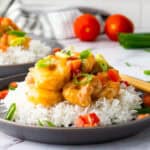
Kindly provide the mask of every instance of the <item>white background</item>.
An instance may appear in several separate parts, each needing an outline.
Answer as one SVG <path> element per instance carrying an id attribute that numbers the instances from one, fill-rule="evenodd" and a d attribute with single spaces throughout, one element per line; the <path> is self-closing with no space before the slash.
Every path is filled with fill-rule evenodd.
<path id="1" fill-rule="evenodd" d="M 150 0 L 23 0 L 27 3 L 34 3 L 38 4 L 45 3 L 46 5 L 55 6 L 70 5 L 77 6 L 75 5 L 82 6 L 87 6 L 99 8 L 109 12 L 110 13 L 121 13 L 126 15 L 133 20 L 137 28 L 150 28 L 150 20 L 149 16 L 150 12 Z M 0 0 L 0 11 L 1 11 L 3 7 L 9 0 Z"/>

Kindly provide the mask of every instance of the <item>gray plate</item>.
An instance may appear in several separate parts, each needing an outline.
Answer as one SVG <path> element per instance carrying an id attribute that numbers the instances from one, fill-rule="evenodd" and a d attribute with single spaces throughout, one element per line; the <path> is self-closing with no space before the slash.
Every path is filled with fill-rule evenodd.
<path id="1" fill-rule="evenodd" d="M 8 76 L 17 74 L 27 72 L 30 67 L 34 65 L 34 63 L 23 63 L 25 64 L 21 64 L 9 65 L 0 65 L 0 78 Z"/>
<path id="2" fill-rule="evenodd" d="M 47 128 L 19 125 L 13 122 L 7 121 L 1 118 L 0 119 L 0 130 L 4 132 L 9 135 L 17 137 L 23 139 L 41 142 L 55 144 L 89 144 L 106 142 L 134 135 L 148 127 L 149 127 L 150 122 L 150 118 L 148 118 L 138 121 L 133 121 L 123 124 L 118 125 L 114 125 L 107 127 L 86 128 Z M 14 76 L 0 80 L 0 89 L 1 89 L 7 86 L 9 82 L 14 81 L 20 81 L 24 79 L 25 75 L 25 74 L 21 75 Z"/>

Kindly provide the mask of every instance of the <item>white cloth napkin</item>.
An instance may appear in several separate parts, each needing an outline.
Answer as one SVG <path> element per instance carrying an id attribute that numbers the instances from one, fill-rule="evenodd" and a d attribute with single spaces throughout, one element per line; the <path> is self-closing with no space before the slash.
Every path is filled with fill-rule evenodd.
<path id="1" fill-rule="evenodd" d="M 10 18 L 16 22 L 16 24 L 25 31 L 34 35 L 50 39 L 64 39 L 71 38 L 75 37 L 73 30 L 73 23 L 76 17 L 81 16 L 79 15 L 83 14 L 80 10 L 80 9 L 67 6 L 65 7 L 58 7 L 60 8 L 53 7 L 47 4 L 48 5 L 42 4 L 44 5 L 35 5 L 35 3 L 26 3 L 22 0 L 16 0 L 10 8 L 6 14 L 6 16 Z M 102 24 L 103 20 L 101 16 L 96 14 L 96 16 Z"/>

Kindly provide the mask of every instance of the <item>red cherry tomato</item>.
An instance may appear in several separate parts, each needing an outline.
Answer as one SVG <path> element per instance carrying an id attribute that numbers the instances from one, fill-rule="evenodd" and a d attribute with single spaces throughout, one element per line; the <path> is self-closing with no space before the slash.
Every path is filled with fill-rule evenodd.
<path id="1" fill-rule="evenodd" d="M 114 15 L 113 15 L 107 18 L 106 20 L 104 29 L 106 34 L 111 40 L 116 41 L 118 40 L 118 34 L 121 32 L 126 33 L 130 33 L 131 31 L 131 34 L 134 30 L 134 26 L 131 20 L 125 16 L 124 16 L 120 14 L 116 14 Z"/>
<path id="2" fill-rule="evenodd" d="M 119 82 L 120 80 L 119 72 L 117 70 L 113 69 L 109 69 L 108 71 L 108 75 L 109 79 L 115 82 Z"/>
<path id="3" fill-rule="evenodd" d="M 0 99 L 4 99 L 7 95 L 8 94 L 8 90 L 3 90 L 1 91 L 0 92 Z"/>
<path id="4" fill-rule="evenodd" d="M 76 127 L 93 127 L 98 125 L 100 121 L 99 117 L 94 113 L 90 113 L 90 114 L 81 115 L 76 119 L 75 124 Z"/>
<path id="5" fill-rule="evenodd" d="M 77 38 L 78 37 L 80 40 L 85 41 L 91 41 L 95 40 L 100 33 L 100 24 L 96 18 L 96 17 L 90 14 L 86 14 L 82 15 L 76 18 L 76 20 L 75 20 L 73 25 L 75 34 Z"/>

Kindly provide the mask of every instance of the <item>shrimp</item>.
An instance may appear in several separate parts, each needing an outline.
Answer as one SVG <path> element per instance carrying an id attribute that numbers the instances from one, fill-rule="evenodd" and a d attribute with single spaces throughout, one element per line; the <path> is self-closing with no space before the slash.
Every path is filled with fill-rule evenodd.
<path id="1" fill-rule="evenodd" d="M 100 94 L 100 97 L 104 97 L 110 100 L 113 100 L 113 98 L 117 97 L 119 93 L 120 87 L 120 83 L 118 82 L 108 81 L 104 88 L 102 90 Z"/>
<path id="2" fill-rule="evenodd" d="M 40 104 L 46 107 L 52 106 L 53 105 L 61 101 L 62 99 L 62 93 L 58 91 L 52 91 L 43 89 L 37 88 L 33 86 L 30 86 L 30 87 L 27 92 L 26 95 L 27 95 L 27 99 L 31 102 L 35 104 Z"/>
<path id="3" fill-rule="evenodd" d="M 92 102 L 94 100 L 98 98 L 99 96 L 99 94 L 102 88 L 102 85 L 99 79 L 95 76 L 94 77 L 90 83 L 83 85 L 77 85 L 72 81 L 66 84 L 63 89 L 63 95 L 66 100 L 73 104 L 79 105 L 80 106 L 85 107 L 89 106 Z M 85 80 L 84 78 L 83 80 Z"/>
<path id="4" fill-rule="evenodd" d="M 55 56 L 51 56 L 53 55 L 49 56 L 52 60 L 54 60 L 52 65 L 48 67 L 34 67 L 34 68 L 30 70 L 29 75 L 30 77 L 27 78 L 27 83 L 31 81 L 29 81 L 32 77 L 32 81 L 34 81 L 34 86 L 40 88 L 48 90 L 52 90 L 57 91 L 63 88 L 64 84 L 68 81 L 69 81 L 70 77 L 70 70 L 68 66 L 67 65 L 67 61 L 66 59 L 58 58 Z"/>

